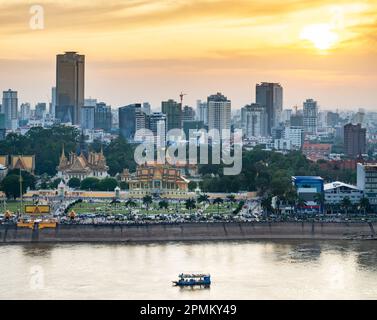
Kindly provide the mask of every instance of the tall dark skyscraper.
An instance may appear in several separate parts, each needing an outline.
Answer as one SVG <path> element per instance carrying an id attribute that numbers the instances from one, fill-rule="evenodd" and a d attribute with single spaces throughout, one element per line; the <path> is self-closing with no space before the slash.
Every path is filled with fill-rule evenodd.
<path id="1" fill-rule="evenodd" d="M 268 134 L 272 135 L 272 128 L 278 126 L 283 108 L 283 89 L 281 85 L 277 83 L 268 83 L 264 82 L 256 85 L 256 103 L 261 106 L 266 108 L 267 116 L 267 128 Z"/>
<path id="2" fill-rule="evenodd" d="M 120 133 L 122 137 L 128 140 L 133 140 L 136 132 L 137 130 L 137 118 L 138 114 L 142 112 L 141 109 L 142 108 L 141 104 L 133 104 L 123 107 L 119 108 L 119 125 Z"/>
<path id="3" fill-rule="evenodd" d="M 5 125 L 6 129 L 11 129 L 13 130 L 17 128 L 18 116 L 18 102 L 17 91 L 12 91 L 10 88 L 8 91 L 4 91 L 3 93 L 2 106 L 2 113 L 4 113 L 5 117 Z"/>
<path id="4" fill-rule="evenodd" d="M 344 126 L 344 143 L 345 153 L 348 157 L 355 158 L 362 154 L 366 154 L 366 129 L 361 127 L 361 124 L 354 125 L 352 124 L 348 124 Z"/>
<path id="5" fill-rule="evenodd" d="M 63 123 L 70 122 L 75 125 L 80 125 L 81 109 L 84 105 L 85 68 L 85 56 L 77 54 L 76 52 L 67 52 L 64 54 L 57 55 L 56 74 L 56 118 L 63 122 Z"/>
<path id="6" fill-rule="evenodd" d="M 111 131 L 112 125 L 112 116 L 111 107 L 106 105 L 106 104 L 102 102 L 96 104 L 94 116 L 94 127 L 97 129 L 101 129 L 107 132 Z"/>
<path id="7" fill-rule="evenodd" d="M 162 113 L 166 115 L 167 127 L 167 131 L 169 131 L 173 129 L 181 129 L 183 128 L 182 123 L 182 108 L 181 104 L 173 100 L 170 100 L 162 102 Z"/>

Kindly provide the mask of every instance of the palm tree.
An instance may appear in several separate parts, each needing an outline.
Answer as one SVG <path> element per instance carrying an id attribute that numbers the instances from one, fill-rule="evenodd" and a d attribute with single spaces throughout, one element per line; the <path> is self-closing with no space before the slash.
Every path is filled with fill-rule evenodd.
<path id="1" fill-rule="evenodd" d="M 216 198 L 213 202 L 213 204 L 217 204 L 218 214 L 220 214 L 220 204 L 221 204 L 225 201 L 221 198 Z"/>
<path id="2" fill-rule="evenodd" d="M 195 200 L 190 198 L 191 199 L 186 200 L 185 205 L 186 209 L 188 209 L 190 214 L 191 214 L 191 210 L 196 208 L 196 204 Z"/>
<path id="3" fill-rule="evenodd" d="M 344 197 L 341 203 L 341 207 L 345 210 L 346 214 L 347 216 L 348 214 L 348 210 L 352 205 L 352 203 L 350 199 L 348 198 L 350 197 Z"/>
<path id="4" fill-rule="evenodd" d="M 149 195 L 145 195 L 147 196 L 144 196 L 143 200 L 143 204 L 147 206 L 147 210 L 149 211 L 149 207 L 153 202 L 153 198 Z"/>
<path id="5" fill-rule="evenodd" d="M 292 189 L 285 193 L 285 198 L 287 202 L 290 206 L 294 208 L 294 211 L 296 211 L 296 204 L 298 200 L 298 196 L 296 191 Z"/>
<path id="6" fill-rule="evenodd" d="M 199 196 L 198 199 L 198 203 L 208 203 L 209 201 L 209 196 L 205 194 L 203 194 Z"/>
<path id="7" fill-rule="evenodd" d="M 361 199 L 359 203 L 360 209 L 361 207 L 364 211 L 364 215 L 366 215 L 366 211 L 369 210 L 370 206 L 370 203 L 368 198 L 364 197 L 362 198 Z"/>
<path id="8" fill-rule="evenodd" d="M 127 208 L 132 207 L 136 207 L 137 205 L 135 201 L 133 199 L 129 199 L 125 204 L 125 205 Z"/>
<path id="9" fill-rule="evenodd" d="M 236 198 L 235 195 L 231 194 L 227 196 L 227 200 L 232 203 L 236 202 Z"/>
<path id="10" fill-rule="evenodd" d="M 264 212 L 268 216 L 269 213 L 272 209 L 272 201 L 271 197 L 265 197 L 267 198 L 263 198 L 261 202 L 261 206 Z"/>
<path id="11" fill-rule="evenodd" d="M 299 197 L 297 201 L 297 207 L 300 208 L 300 211 L 302 217 L 302 210 L 307 204 L 307 203 L 303 198 Z"/>
<path id="12" fill-rule="evenodd" d="M 325 197 L 324 193 L 317 193 L 314 198 L 315 202 L 319 205 L 320 205 L 320 210 L 322 214 L 324 211 L 325 201 Z"/>
<path id="13" fill-rule="evenodd" d="M 159 202 L 159 205 L 160 209 L 164 209 L 167 210 L 169 206 L 169 205 L 168 201 L 164 200 L 163 200 Z"/>

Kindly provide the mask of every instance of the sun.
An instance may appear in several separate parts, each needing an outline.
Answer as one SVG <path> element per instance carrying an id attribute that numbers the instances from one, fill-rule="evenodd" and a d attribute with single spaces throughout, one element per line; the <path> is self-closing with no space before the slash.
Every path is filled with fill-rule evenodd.
<path id="1" fill-rule="evenodd" d="M 300 37 L 303 40 L 307 40 L 313 43 L 315 47 L 319 50 L 323 50 L 324 51 L 329 49 L 335 45 L 339 41 L 339 36 L 336 32 L 332 30 L 331 24 L 315 24 L 313 25 L 309 25 L 304 27 L 301 32 Z"/>

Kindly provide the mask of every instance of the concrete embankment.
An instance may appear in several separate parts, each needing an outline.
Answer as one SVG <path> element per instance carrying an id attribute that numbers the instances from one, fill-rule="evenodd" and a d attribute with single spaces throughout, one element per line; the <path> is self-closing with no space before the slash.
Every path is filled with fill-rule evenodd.
<path id="1" fill-rule="evenodd" d="M 171 225 L 143 225 L 139 226 L 111 225 L 60 225 L 55 229 L 34 230 L 8 225 L 0 225 L 0 243 L 40 243 L 89 242 L 142 242 L 165 241 L 188 241 L 211 240 L 242 240 L 265 239 L 324 239 L 328 240 L 357 239 L 377 239 L 374 230 L 377 230 L 377 223 L 292 223 L 202 223 L 196 224 L 192 223 Z"/>

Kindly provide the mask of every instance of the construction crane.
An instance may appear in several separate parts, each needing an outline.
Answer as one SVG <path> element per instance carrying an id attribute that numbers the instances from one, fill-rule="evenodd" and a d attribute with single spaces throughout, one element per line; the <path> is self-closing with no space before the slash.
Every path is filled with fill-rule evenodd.
<path id="1" fill-rule="evenodd" d="M 184 96 L 187 96 L 187 94 L 186 94 L 182 92 L 181 91 L 180 98 L 181 106 L 183 109 L 183 102 Z"/>

